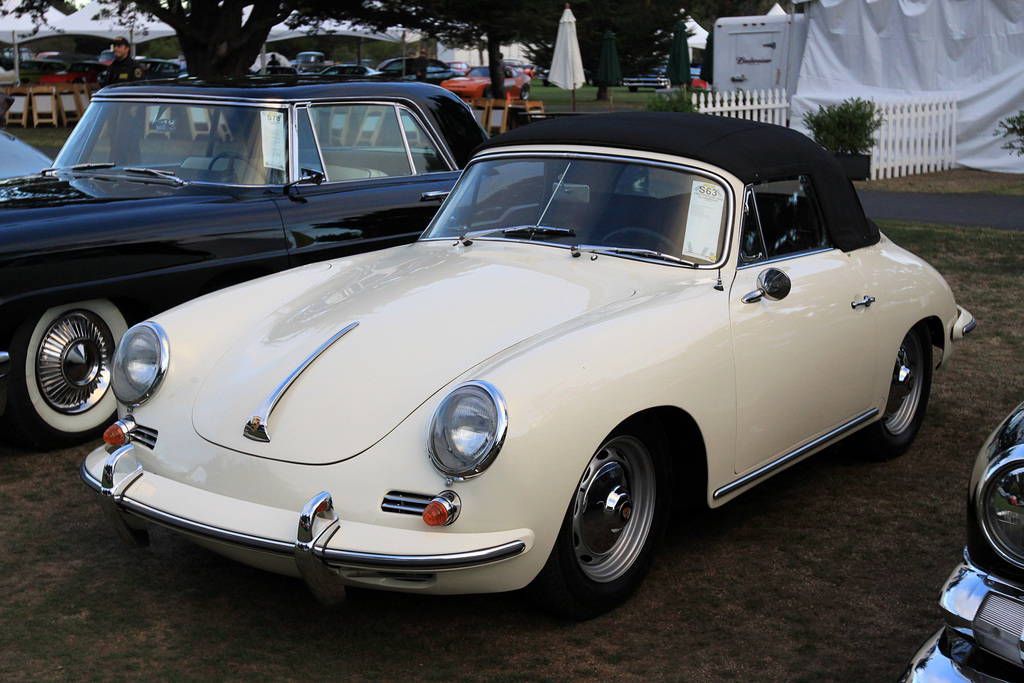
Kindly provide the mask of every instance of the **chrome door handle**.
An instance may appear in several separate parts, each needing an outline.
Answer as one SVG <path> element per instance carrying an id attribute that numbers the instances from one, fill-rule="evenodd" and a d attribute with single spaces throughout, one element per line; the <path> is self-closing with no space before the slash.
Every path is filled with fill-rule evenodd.
<path id="1" fill-rule="evenodd" d="M 865 296 L 859 301 L 855 301 L 851 303 L 851 307 L 854 309 L 861 306 L 865 307 L 869 307 L 877 300 L 873 297 L 869 296 Z"/>
<path id="2" fill-rule="evenodd" d="M 423 192 L 421 195 L 420 201 L 443 201 L 447 197 L 450 192 L 448 189 L 443 191 L 439 191 Z"/>

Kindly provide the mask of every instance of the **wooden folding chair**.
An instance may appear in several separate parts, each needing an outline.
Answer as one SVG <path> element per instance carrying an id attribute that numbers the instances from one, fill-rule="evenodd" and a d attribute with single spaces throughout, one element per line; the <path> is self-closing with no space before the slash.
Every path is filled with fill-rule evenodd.
<path id="1" fill-rule="evenodd" d="M 56 92 L 56 96 L 59 107 L 59 113 L 63 125 L 78 121 L 84 112 L 84 108 L 78 90 L 73 86 L 76 84 L 67 84 L 57 88 Z"/>
<path id="2" fill-rule="evenodd" d="M 23 126 L 27 124 L 30 108 L 30 88 L 26 87 L 14 87 L 8 92 L 8 96 L 15 100 L 8 111 L 6 120 L 8 125 L 15 124 Z"/>
<path id="3" fill-rule="evenodd" d="M 474 116 L 482 127 L 486 127 L 490 117 L 491 99 L 487 98 L 475 98 L 470 102 L 470 106 L 473 111 Z"/>
<path id="4" fill-rule="evenodd" d="M 486 127 L 488 134 L 492 135 L 502 133 L 508 130 L 509 106 L 509 101 L 500 99 L 491 99 L 490 104 Z"/>
<path id="5" fill-rule="evenodd" d="M 56 128 L 59 124 L 59 113 L 56 95 L 53 86 L 36 85 L 31 87 L 30 93 L 33 127 L 37 127 L 40 123 L 52 125 Z"/>

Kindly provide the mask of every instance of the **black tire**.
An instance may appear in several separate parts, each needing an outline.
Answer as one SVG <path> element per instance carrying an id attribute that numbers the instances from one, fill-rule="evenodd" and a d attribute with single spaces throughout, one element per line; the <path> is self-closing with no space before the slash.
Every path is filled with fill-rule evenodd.
<path id="1" fill-rule="evenodd" d="M 492 99 L 492 87 L 490 86 L 486 86 L 482 94 L 482 97 L 486 99 Z"/>
<path id="2" fill-rule="evenodd" d="M 3 420 L 5 432 L 22 445 L 44 449 L 71 445 L 99 436 L 115 417 L 116 405 L 110 386 L 110 371 L 115 345 L 127 329 L 124 317 L 112 303 L 101 299 L 51 308 L 35 319 L 24 322 L 15 333 L 11 347 L 11 368 L 8 385 L 8 400 Z"/>
<path id="3" fill-rule="evenodd" d="M 519 100 L 520 99 L 525 101 L 529 99 L 530 92 L 530 88 L 529 84 L 524 84 L 521 89 Z"/>
<path id="4" fill-rule="evenodd" d="M 929 398 L 932 375 L 932 347 L 930 333 L 925 323 L 919 323 L 904 336 L 897 352 L 887 402 L 881 418 L 858 433 L 859 443 L 866 458 L 878 461 L 891 460 L 905 453 L 910 447 L 919 431 L 924 419 Z"/>
<path id="5" fill-rule="evenodd" d="M 593 618 L 623 603 L 636 589 L 649 569 L 666 526 L 672 505 L 671 468 L 665 436 L 657 425 L 639 421 L 623 426 L 609 437 L 587 465 L 567 511 L 556 542 L 544 567 L 528 588 L 541 606 L 561 616 L 579 620 Z"/>

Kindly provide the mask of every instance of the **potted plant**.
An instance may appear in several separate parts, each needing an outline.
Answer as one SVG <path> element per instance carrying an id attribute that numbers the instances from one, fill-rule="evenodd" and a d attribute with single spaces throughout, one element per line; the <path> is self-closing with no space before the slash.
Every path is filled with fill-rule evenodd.
<path id="1" fill-rule="evenodd" d="M 805 114 L 803 120 L 815 141 L 834 154 L 847 171 L 847 175 L 852 179 L 867 179 L 870 175 L 870 158 L 869 153 L 874 144 L 874 135 L 882 125 L 883 119 L 873 101 L 856 98 L 850 98 L 837 105 L 820 106 L 817 111 Z"/>

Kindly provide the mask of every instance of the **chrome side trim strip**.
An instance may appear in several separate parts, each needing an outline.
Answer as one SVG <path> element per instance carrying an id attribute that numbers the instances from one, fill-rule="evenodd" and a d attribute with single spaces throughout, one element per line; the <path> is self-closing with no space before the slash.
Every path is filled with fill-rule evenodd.
<path id="1" fill-rule="evenodd" d="M 720 488 L 714 492 L 713 497 L 716 500 L 771 474 L 812 451 L 842 437 L 855 428 L 877 416 L 879 412 L 877 408 L 874 408 L 807 444 L 772 462 Z"/>
<path id="2" fill-rule="evenodd" d="M 345 327 L 325 342 L 308 357 L 268 396 L 264 400 L 250 419 L 243 428 L 243 435 L 251 440 L 263 442 L 270 442 L 268 423 L 269 417 L 278 402 L 292 384 L 319 355 L 359 324 L 355 322 Z"/>

